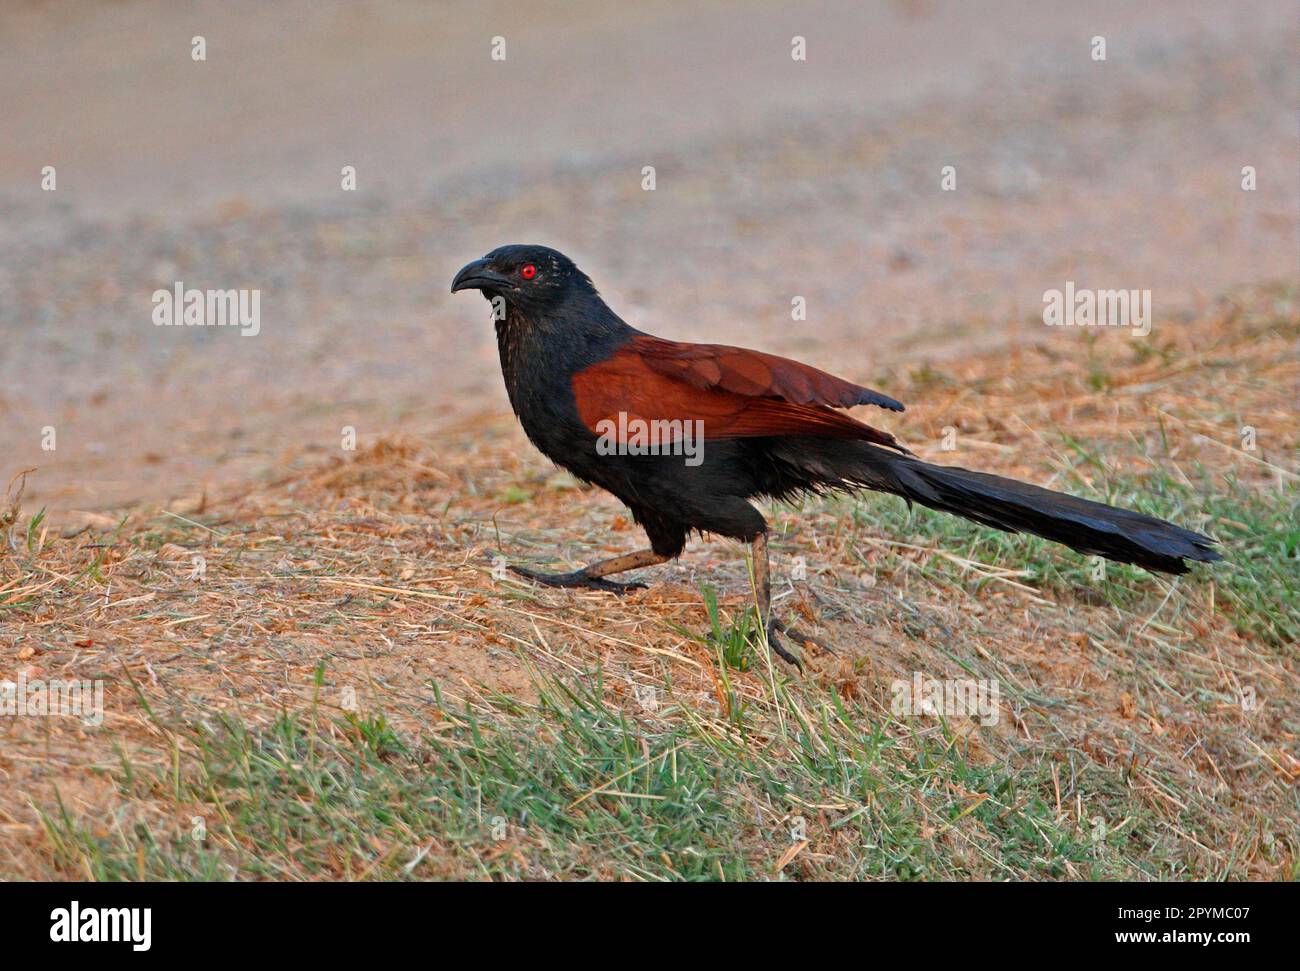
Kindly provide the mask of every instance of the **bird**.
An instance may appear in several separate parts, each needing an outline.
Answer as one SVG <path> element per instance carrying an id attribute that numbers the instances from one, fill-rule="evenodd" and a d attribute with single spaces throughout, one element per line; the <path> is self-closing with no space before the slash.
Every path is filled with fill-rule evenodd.
<path id="1" fill-rule="evenodd" d="M 647 536 L 648 548 L 600 560 L 572 572 L 547 573 L 516 565 L 512 572 L 546 586 L 626 593 L 646 584 L 611 577 L 664 563 L 681 555 L 691 535 L 715 534 L 750 544 L 758 621 L 772 652 L 802 669 L 779 635 L 796 636 L 772 611 L 767 521 L 752 500 L 788 500 L 815 493 L 877 491 L 1007 532 L 1035 534 L 1083 553 L 1170 574 L 1186 574 L 1189 563 L 1221 560 L 1213 539 L 1157 518 L 993 474 L 924 462 L 888 433 L 845 413 L 862 404 L 901 414 L 905 405 L 891 397 L 794 360 L 737 346 L 672 341 L 640 331 L 620 318 L 605 302 L 590 278 L 561 252 L 543 245 L 507 244 L 457 271 L 450 292 L 477 290 L 491 303 L 502 374 L 511 407 L 530 442 L 558 466 L 619 498 Z"/>

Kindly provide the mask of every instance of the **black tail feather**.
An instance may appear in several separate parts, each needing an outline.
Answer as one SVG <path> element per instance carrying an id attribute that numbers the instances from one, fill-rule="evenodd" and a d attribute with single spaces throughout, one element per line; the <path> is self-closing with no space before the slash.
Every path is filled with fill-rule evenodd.
<path id="1" fill-rule="evenodd" d="M 957 467 L 933 465 L 865 443 L 823 439 L 780 439 L 766 446 L 769 476 L 760 491 L 779 498 L 805 491 L 866 488 L 891 493 L 922 505 L 1006 531 L 1031 533 L 1065 545 L 1077 551 L 1162 572 L 1180 574 L 1188 572 L 1187 561 L 1211 562 L 1222 558 L 1210 538 L 1159 519 L 1002 477 Z"/>
<path id="2" fill-rule="evenodd" d="M 899 494 L 933 509 L 951 513 L 1006 531 L 1031 533 L 1068 546 L 1081 553 L 1099 555 L 1114 561 L 1134 564 L 1155 571 L 1177 574 L 1188 572 L 1187 561 L 1208 562 L 1222 559 L 1209 538 L 1160 519 L 1002 477 L 955 467 L 939 466 L 884 452 Z"/>

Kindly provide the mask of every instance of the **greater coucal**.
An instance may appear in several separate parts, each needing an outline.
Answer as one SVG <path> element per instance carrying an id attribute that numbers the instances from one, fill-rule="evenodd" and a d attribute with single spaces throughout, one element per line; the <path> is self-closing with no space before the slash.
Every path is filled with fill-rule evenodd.
<path id="1" fill-rule="evenodd" d="M 981 472 L 923 462 L 885 433 L 836 410 L 866 404 L 901 412 L 904 405 L 887 396 L 794 361 L 757 351 L 722 345 L 682 343 L 654 337 L 628 325 L 606 305 L 589 278 L 561 253 L 540 245 L 506 245 L 463 267 L 453 280 L 451 292 L 477 288 L 493 304 L 501 366 L 511 405 L 529 439 L 553 462 L 620 498 L 647 534 L 651 548 L 603 560 L 571 573 L 548 574 L 513 566 L 515 572 L 546 585 L 622 592 L 644 584 L 610 581 L 611 575 L 664 562 L 680 555 L 691 532 L 719 534 L 751 543 L 760 618 L 771 646 L 783 658 L 797 664 L 776 635 L 786 628 L 771 614 L 765 519 L 749 500 L 758 497 L 782 499 L 831 490 L 876 490 L 1006 531 L 1033 533 L 1080 551 L 1168 573 L 1186 573 L 1186 561 L 1220 560 L 1209 538 L 1156 518 Z M 697 460 L 683 458 L 684 435 L 702 427 Z M 655 439 L 646 429 L 668 430 L 677 445 L 660 439 L 657 454 L 635 454 Z"/>

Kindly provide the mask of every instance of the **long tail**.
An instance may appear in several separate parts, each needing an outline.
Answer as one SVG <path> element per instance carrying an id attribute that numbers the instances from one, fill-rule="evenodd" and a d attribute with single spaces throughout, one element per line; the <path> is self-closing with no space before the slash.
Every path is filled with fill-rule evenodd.
<path id="1" fill-rule="evenodd" d="M 1212 539 L 1155 517 L 1091 501 L 1003 477 L 956 467 L 932 465 L 910 456 L 896 454 L 862 443 L 828 445 L 809 469 L 806 439 L 800 455 L 803 474 L 814 473 L 820 488 L 862 486 L 899 495 L 933 509 L 950 513 L 1006 531 L 1031 533 L 1065 545 L 1079 552 L 1177 575 L 1188 572 L 1187 561 L 1209 562 L 1221 559 Z"/>

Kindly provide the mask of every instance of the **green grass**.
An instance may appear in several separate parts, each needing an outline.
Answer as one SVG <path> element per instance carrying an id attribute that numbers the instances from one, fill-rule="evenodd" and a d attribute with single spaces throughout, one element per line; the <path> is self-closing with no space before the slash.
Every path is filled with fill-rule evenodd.
<path id="1" fill-rule="evenodd" d="M 701 593 L 710 626 L 705 638 L 700 638 L 722 662 L 725 668 L 744 672 L 750 669 L 754 662 L 756 641 L 760 640 L 758 636 L 758 625 L 754 611 L 745 611 L 729 623 L 723 623 L 718 606 L 716 589 L 711 586 L 703 586 Z"/>
<path id="2" fill-rule="evenodd" d="M 727 880 L 775 877 L 778 861 L 802 839 L 811 841 L 783 875 L 814 879 L 1150 878 L 1180 874 L 1170 837 L 1133 794 L 1123 773 L 1096 765 L 1078 752 L 1020 752 L 1014 764 L 973 762 L 946 726 L 885 723 L 812 687 L 791 696 L 783 685 L 749 724 L 718 721 L 671 699 L 651 718 L 632 717 L 606 703 L 599 671 L 572 682 L 541 681 L 534 705 L 495 696 L 477 711 L 445 715 L 437 730 L 414 738 L 394 731 L 380 715 L 283 717 L 261 731 L 224 717 L 210 725 L 166 726 L 173 748 L 149 760 L 122 758 L 111 779 L 128 806 L 163 801 L 171 807 L 165 820 L 100 812 L 98 832 L 62 809 L 42 815 L 56 865 L 72 875 L 102 880 L 273 878 L 594 878 Z M 1071 783 L 1057 809 L 1052 766 Z M 435 690 L 430 721 L 443 705 Z M 1072 817 L 1078 803 L 1086 807 L 1084 820 Z"/>

